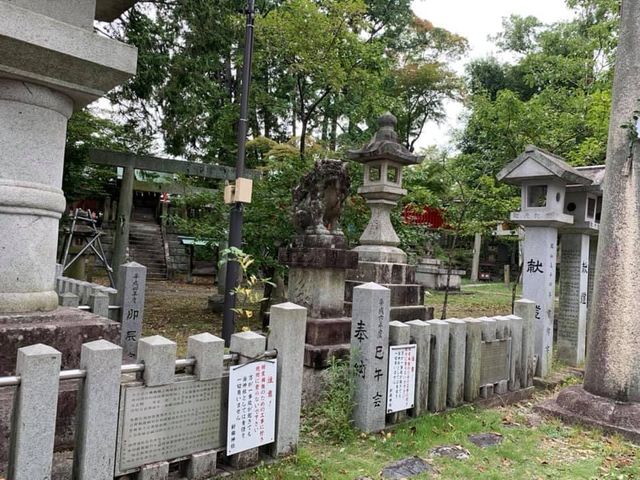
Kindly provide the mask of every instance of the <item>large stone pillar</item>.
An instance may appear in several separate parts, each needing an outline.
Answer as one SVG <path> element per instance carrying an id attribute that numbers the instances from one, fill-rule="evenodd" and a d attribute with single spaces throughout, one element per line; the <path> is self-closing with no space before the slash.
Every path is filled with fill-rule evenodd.
<path id="1" fill-rule="evenodd" d="M 58 309 L 58 298 L 53 289 L 55 273 L 59 220 L 66 206 L 62 185 L 67 122 L 74 110 L 78 110 L 135 74 L 137 52 L 135 48 L 96 34 L 93 29 L 93 19 L 111 21 L 135 2 L 131 0 L 62 0 L 54 2 L 26 0 L 0 0 L 0 131 L 0 287 L 0 372 L 12 371 L 15 351 L 22 343 L 48 343 L 63 352 L 63 366 L 68 367 L 80 358 L 71 346 L 78 337 L 67 329 L 86 331 L 85 340 L 92 340 L 86 335 L 117 336 L 117 324 L 76 309 Z"/>
<path id="2" fill-rule="evenodd" d="M 48 311 L 57 308 L 58 299 L 53 287 L 59 219 L 65 208 L 65 199 L 61 189 L 66 126 L 73 109 L 73 101 L 66 95 L 43 86 L 7 78 L 0 78 L 0 195 L 0 263 L 0 311 L 7 313 L 37 311 Z"/>
<path id="3" fill-rule="evenodd" d="M 633 123 L 640 91 L 637 73 L 640 66 L 640 0 L 622 0 L 621 23 L 614 78 L 612 111 L 610 120 L 604 194 L 595 276 L 594 296 L 590 308 L 589 345 L 587 355 L 584 386 L 569 387 L 560 392 L 557 398 L 540 406 L 541 410 L 554 414 L 568 421 L 596 425 L 608 431 L 614 431 L 640 442 L 640 316 L 638 312 L 640 293 L 640 257 L 637 252 L 640 241 L 640 158 L 637 131 L 622 126 Z"/>
<path id="4" fill-rule="evenodd" d="M 623 0 L 622 5 L 622 15 L 613 88 L 613 100 L 609 131 L 602 217 L 596 266 L 594 299 L 591 310 L 592 332 L 586 366 L 584 389 L 593 394 L 625 402 L 640 402 L 640 317 L 638 313 L 638 304 L 640 297 L 640 257 L 637 252 L 640 239 L 640 147 L 636 132 L 623 126 L 633 122 L 640 95 L 640 83 L 637 78 L 640 65 L 640 0 Z"/>
<path id="5" fill-rule="evenodd" d="M 536 227 L 530 226 L 525 229 L 523 268 L 523 297 L 535 301 L 535 338 L 534 351 L 538 358 L 536 371 L 538 375 L 544 376 L 550 371 L 553 357 L 553 332 L 555 293 L 557 237 L 557 228 L 551 227 Z"/>

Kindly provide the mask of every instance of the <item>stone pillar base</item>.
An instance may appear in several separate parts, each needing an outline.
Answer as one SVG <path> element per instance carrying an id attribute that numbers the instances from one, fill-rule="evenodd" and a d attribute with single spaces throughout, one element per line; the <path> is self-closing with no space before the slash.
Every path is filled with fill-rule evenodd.
<path id="1" fill-rule="evenodd" d="M 120 324 L 92 313 L 74 308 L 61 307 L 49 312 L 39 312 L 19 314 L 0 314 L 0 365 L 0 376 L 14 375 L 17 350 L 22 347 L 40 343 L 48 345 L 62 352 L 62 369 L 78 368 L 80 355 L 81 344 L 95 340 L 103 339 L 119 344 L 120 340 Z"/>
<path id="2" fill-rule="evenodd" d="M 18 348 L 40 343 L 48 345 L 62 352 L 62 369 L 79 368 L 81 344 L 103 338 L 119 345 L 120 337 L 120 324 L 92 313 L 74 308 L 61 307 L 53 311 L 21 314 L 0 314 L 0 376 L 15 374 L 15 363 Z M 77 400 L 77 391 L 81 383 L 75 380 L 61 382 L 58 402 L 55 444 L 57 448 L 64 448 L 73 446 Z M 0 388 L 0 476 L 7 465 L 11 415 L 15 387 Z"/>
<path id="3" fill-rule="evenodd" d="M 555 399 L 543 403 L 534 408 L 540 412 L 557 417 L 568 423 L 581 424 L 598 427 L 610 433 L 617 433 L 634 442 L 640 442 L 640 403 L 628 402 L 621 402 L 591 394 L 581 386 L 574 386 L 562 390 Z"/>

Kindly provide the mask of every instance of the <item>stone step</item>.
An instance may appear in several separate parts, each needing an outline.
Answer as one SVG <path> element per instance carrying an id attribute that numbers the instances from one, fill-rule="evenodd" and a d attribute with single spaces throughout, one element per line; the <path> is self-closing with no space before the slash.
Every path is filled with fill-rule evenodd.
<path id="1" fill-rule="evenodd" d="M 337 345 L 316 346 L 305 344 L 304 359 L 304 365 L 313 368 L 324 368 L 329 366 L 331 358 L 334 357 L 338 359 L 348 359 L 351 345 L 348 343 Z"/>
<path id="2" fill-rule="evenodd" d="M 424 305 L 424 286 L 417 284 L 383 284 L 381 285 L 391 290 L 391 306 L 418 305 Z M 351 302 L 353 297 L 353 288 L 364 283 L 364 282 L 349 280 L 345 282 L 345 302 Z"/>
<path id="3" fill-rule="evenodd" d="M 373 282 L 381 284 L 414 284 L 416 267 L 412 265 L 399 263 L 360 262 L 357 269 L 351 270 L 347 270 L 346 275 L 346 279 L 362 282 Z"/>
<path id="4" fill-rule="evenodd" d="M 418 305 L 411 305 L 407 306 L 392 306 L 390 309 L 390 321 L 398 321 L 405 322 L 418 319 L 424 321 L 433 319 L 434 307 L 430 307 Z M 351 316 L 352 312 L 352 302 L 345 302 L 345 315 Z"/>
<path id="5" fill-rule="evenodd" d="M 351 319 L 347 317 L 341 318 L 332 318 L 320 319 L 310 318 L 307 320 L 306 335 L 306 343 L 314 346 L 344 344 L 350 342 Z"/>

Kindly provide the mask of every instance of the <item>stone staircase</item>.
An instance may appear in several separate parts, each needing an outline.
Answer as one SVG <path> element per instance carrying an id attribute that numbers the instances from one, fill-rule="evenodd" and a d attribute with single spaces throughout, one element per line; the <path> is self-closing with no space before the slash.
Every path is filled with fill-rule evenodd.
<path id="1" fill-rule="evenodd" d="M 147 278 L 150 280 L 163 280 L 167 278 L 167 270 L 162 236 L 160 227 L 155 219 L 152 208 L 136 207 L 135 206 L 130 225 L 129 247 L 131 259 L 147 267 Z"/>

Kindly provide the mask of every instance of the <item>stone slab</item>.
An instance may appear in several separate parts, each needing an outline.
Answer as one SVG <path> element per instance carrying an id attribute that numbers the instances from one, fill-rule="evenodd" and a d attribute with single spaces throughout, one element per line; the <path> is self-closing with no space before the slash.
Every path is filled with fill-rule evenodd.
<path id="1" fill-rule="evenodd" d="M 307 367 L 320 368 L 324 368 L 328 367 L 332 358 L 341 359 L 345 359 L 349 358 L 350 352 L 350 346 L 349 342 L 344 344 L 315 346 L 309 344 L 305 344 L 304 359 L 304 365 Z"/>
<path id="2" fill-rule="evenodd" d="M 351 318 L 346 317 L 340 318 L 327 318 L 319 319 L 309 318 L 307 321 L 305 343 L 316 346 L 329 345 L 335 345 L 349 343 L 350 339 L 351 323 Z"/>
<path id="3" fill-rule="evenodd" d="M 636 443 L 640 443 L 640 403 L 630 402 L 620 402 L 604 397 L 597 396 L 585 391 L 582 386 L 574 386 L 562 390 L 555 399 L 547 401 L 533 408 L 539 412 L 557 417 L 568 423 L 581 424 L 600 428 L 610 433 L 619 434 Z"/>
<path id="4" fill-rule="evenodd" d="M 415 267 L 404 263 L 392 263 L 370 262 L 364 262 L 360 261 L 356 269 L 347 271 L 347 278 L 351 280 L 363 282 L 370 281 L 380 284 L 411 284 L 415 283 Z"/>
<path id="5" fill-rule="evenodd" d="M 393 463 L 384 467 L 381 473 L 381 477 L 385 479 L 398 479 L 398 480 L 411 478 L 421 474 L 434 473 L 434 468 L 428 463 L 422 459 L 416 456 L 412 456 Z"/>
<path id="6" fill-rule="evenodd" d="M 424 304 L 424 286 L 417 284 L 380 284 L 390 290 L 391 306 L 422 305 Z M 351 302 L 353 295 L 353 289 L 363 282 L 348 280 L 345 283 L 345 302 Z"/>
<path id="7" fill-rule="evenodd" d="M 318 248 L 308 247 L 306 248 L 280 248 L 278 256 L 279 262 L 291 267 L 329 269 L 355 269 L 358 265 L 358 253 L 350 250 L 326 248 Z"/>
<path id="8" fill-rule="evenodd" d="M 18 348 L 25 346 L 41 343 L 51 346 L 62 352 L 62 369 L 78 368 L 82 343 L 90 341 L 103 339 L 119 344 L 120 330 L 120 324 L 91 313 L 73 308 L 61 307 L 53 311 L 22 314 L 0 315 L 0 371 L 0 375 L 11 375 L 15 370 L 15 361 Z"/>
<path id="9" fill-rule="evenodd" d="M 29 81 L 50 87 L 72 97 L 77 109 L 96 99 L 123 82 L 136 72 L 137 51 L 135 47 L 97 35 L 91 30 L 77 27 L 5 2 L 0 2 L 0 50 L 3 54 L 0 70 L 2 76 Z"/>

